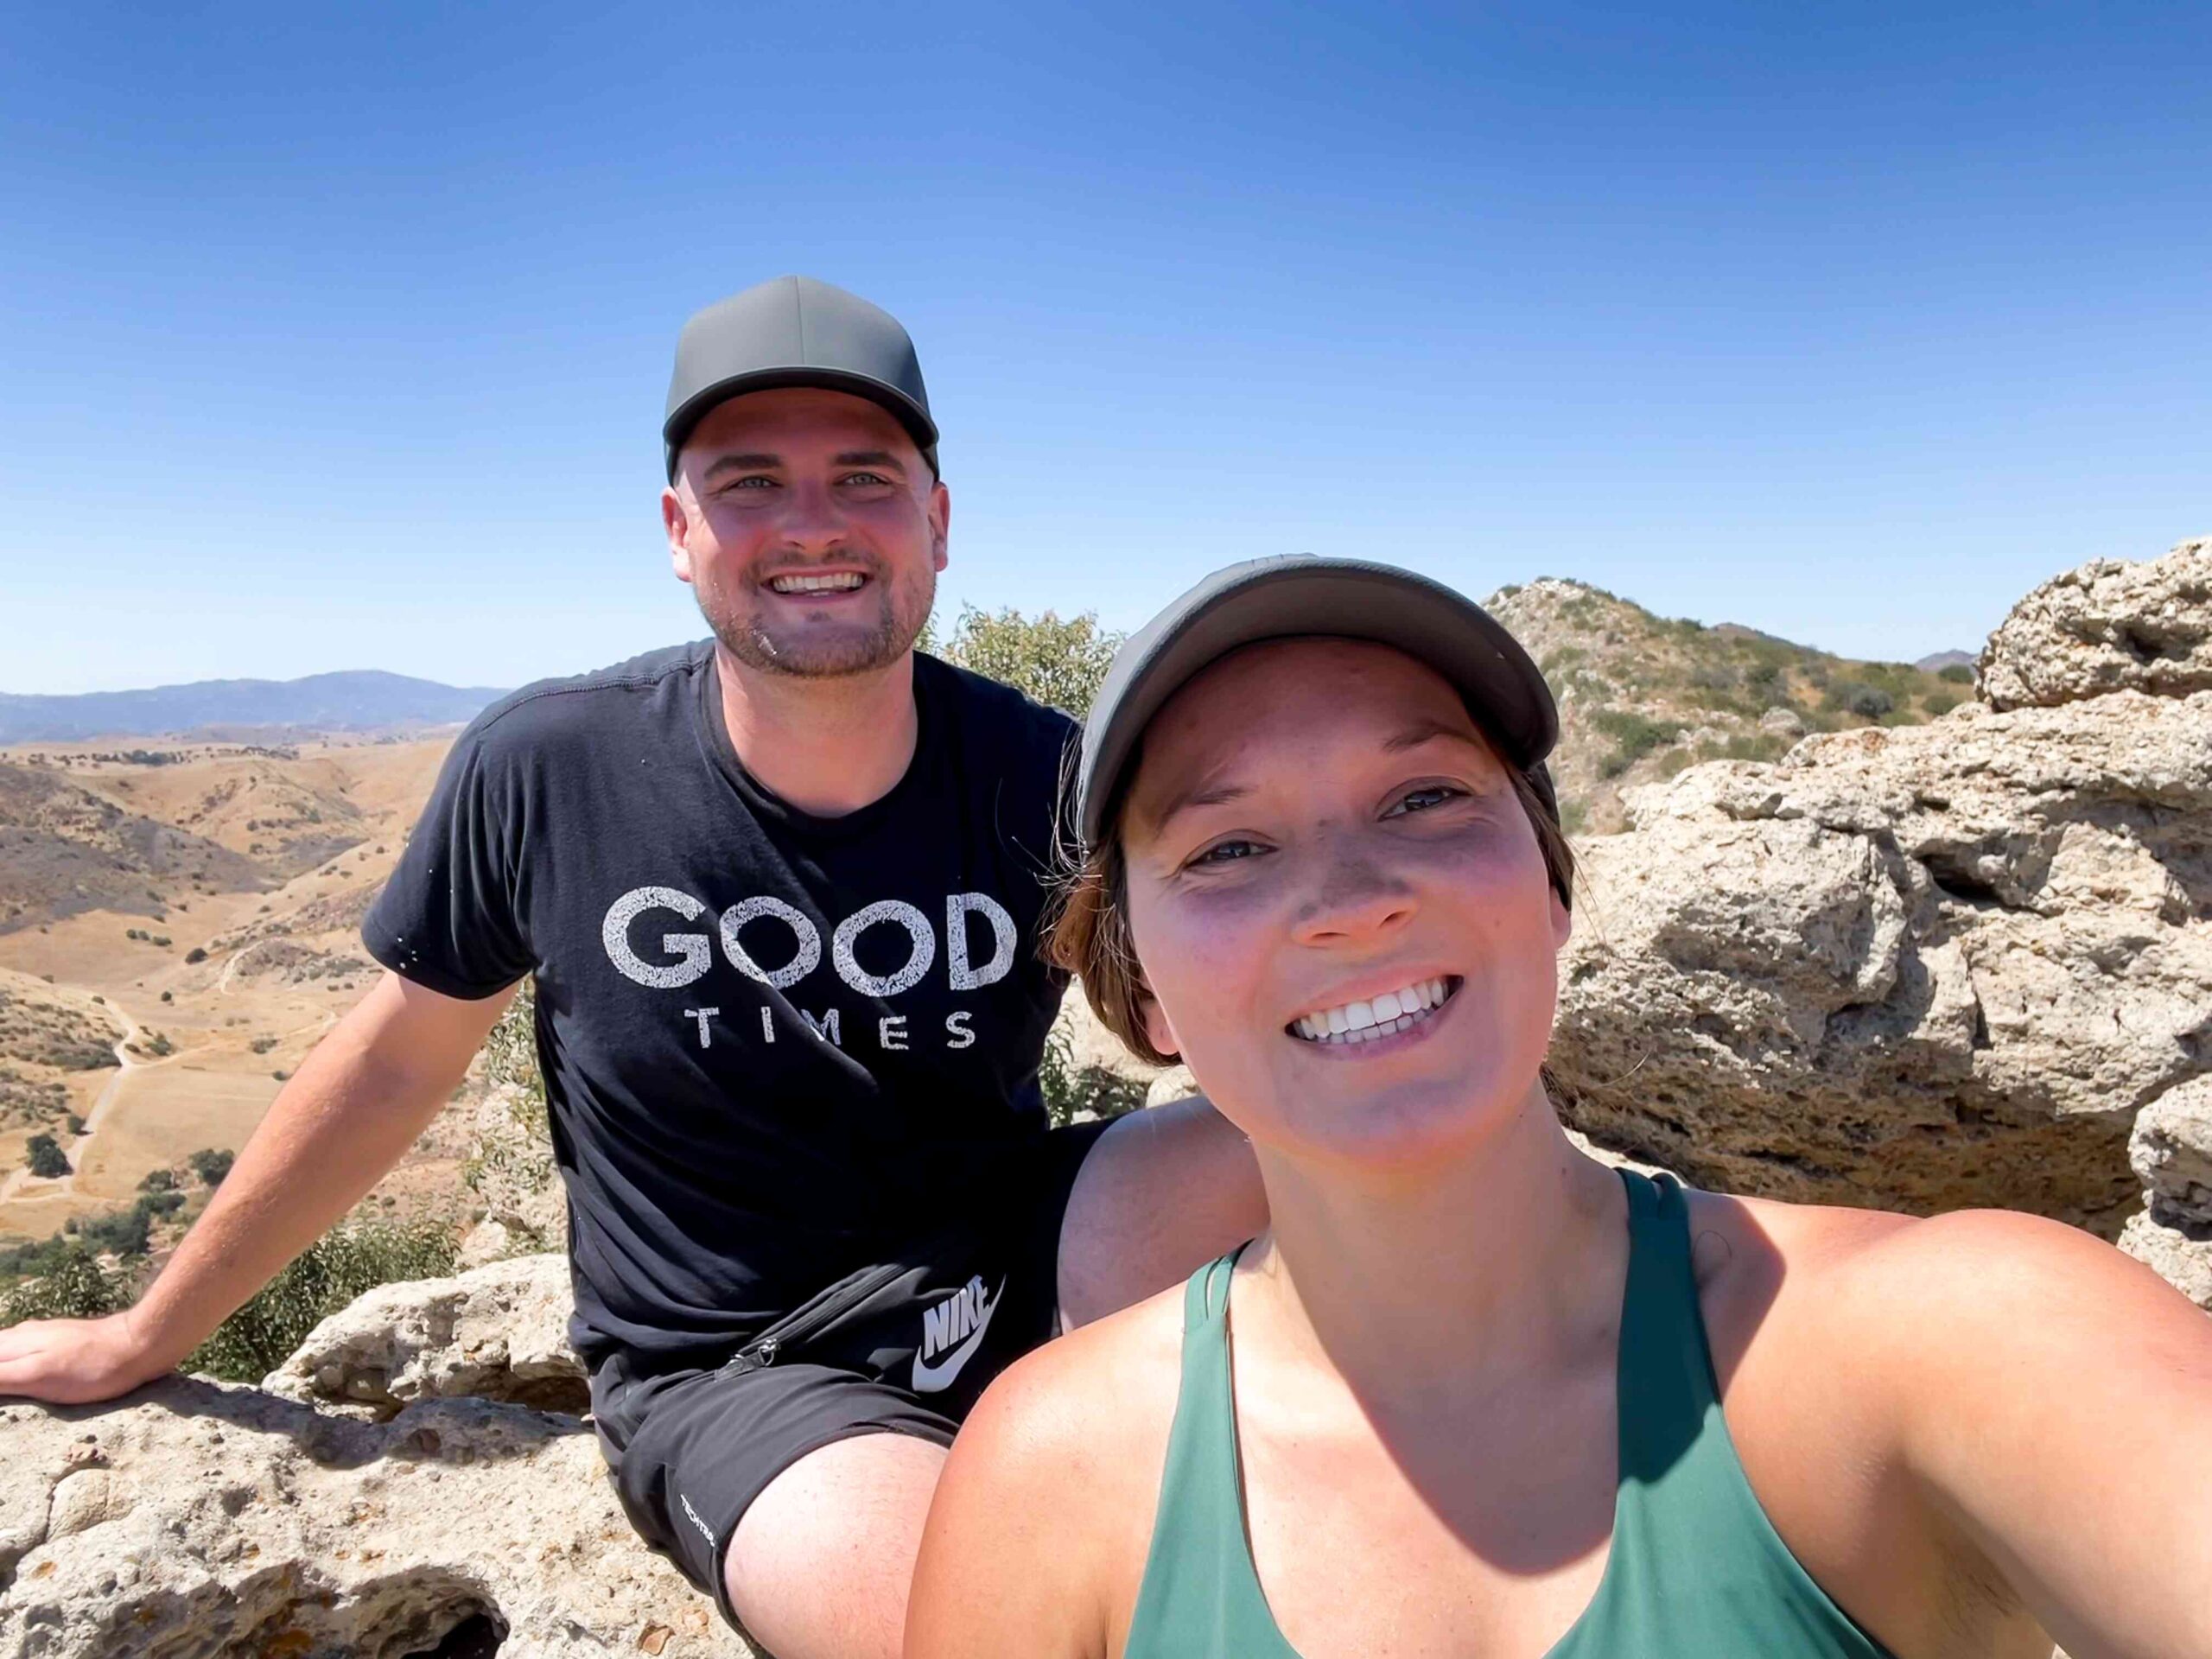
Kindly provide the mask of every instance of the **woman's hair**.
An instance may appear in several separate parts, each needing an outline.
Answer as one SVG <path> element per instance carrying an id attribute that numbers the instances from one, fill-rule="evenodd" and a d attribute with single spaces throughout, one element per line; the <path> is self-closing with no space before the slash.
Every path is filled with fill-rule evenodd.
<path id="1" fill-rule="evenodd" d="M 1148 993 L 1135 952 L 1128 919 L 1125 857 L 1121 839 L 1126 796 L 1109 817 L 1106 835 L 1087 855 L 1066 853 L 1050 913 L 1046 953 L 1052 963 L 1079 976 L 1087 999 L 1103 1025 L 1136 1053 L 1154 1064 L 1169 1065 L 1173 1058 L 1158 1052 L 1147 1036 L 1141 1006 Z M 1549 776 L 1540 762 L 1529 769 L 1506 766 L 1516 797 L 1535 834 L 1551 887 L 1571 911 L 1574 856 L 1561 825 Z M 1128 771 L 1133 775 L 1138 760 L 1133 755 Z"/>

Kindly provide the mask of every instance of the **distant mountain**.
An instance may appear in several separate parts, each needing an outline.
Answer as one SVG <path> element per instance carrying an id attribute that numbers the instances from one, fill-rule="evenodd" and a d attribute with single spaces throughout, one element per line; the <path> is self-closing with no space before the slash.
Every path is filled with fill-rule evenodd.
<path id="1" fill-rule="evenodd" d="M 217 680 L 136 690 L 67 696 L 0 694 L 0 743 L 72 741 L 95 737 L 179 734 L 213 728 L 285 728 L 296 731 L 345 731 L 467 721 L 504 691 L 494 688 L 459 688 L 378 671 L 322 673 L 291 681 Z"/>
<path id="2" fill-rule="evenodd" d="M 1924 672 L 1939 673 L 1947 667 L 1973 668 L 1978 660 L 1975 653 L 1955 650 L 1951 650 L 1931 654 L 1916 661 L 1912 666 Z"/>

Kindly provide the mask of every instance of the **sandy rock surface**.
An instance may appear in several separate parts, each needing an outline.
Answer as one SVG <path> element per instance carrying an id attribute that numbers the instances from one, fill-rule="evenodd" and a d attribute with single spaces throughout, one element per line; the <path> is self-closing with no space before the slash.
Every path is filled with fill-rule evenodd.
<path id="1" fill-rule="evenodd" d="M 2212 689 L 2212 537 L 2182 542 L 2159 559 L 2140 563 L 2095 560 L 2042 585 L 2020 602 L 1990 639 L 1978 664 L 1978 696 L 1994 709 L 2064 703 L 2124 689 L 2172 696 Z"/>
<path id="2" fill-rule="evenodd" d="M 2212 693 L 2179 698 L 2123 692 L 2079 703 L 1998 714 L 1970 705 L 1928 726 L 1811 737 L 1776 765 L 1715 762 L 1630 795 L 1631 830 L 1582 844 L 1587 895 L 1561 966 L 1561 1014 L 1551 1058 L 1568 1120 L 1596 1138 L 1727 1191 L 1924 1211 L 1993 1204 L 2037 1211 L 2114 1235 L 2140 1193 L 2125 1151 L 2135 1113 L 2212 1065 Z"/>
<path id="3" fill-rule="evenodd" d="M 169 1378 L 106 1408 L 0 1407 L 0 1448 L 10 1473 L 0 1487 L 0 1659 L 391 1659 L 432 1651 L 484 1651 L 496 1637 L 500 1659 L 646 1655 L 695 1659 L 748 1651 L 673 1570 L 636 1541 L 607 1479 L 594 1435 L 578 1419 L 471 1399 L 424 1402 L 383 1425 L 353 1421 L 251 1389 Z"/>
<path id="4" fill-rule="evenodd" d="M 2173 1089 L 2139 1116 L 2130 1141 L 2131 1165 L 2145 1185 L 2145 1209 L 2128 1221 L 2120 1240 L 2122 1248 L 2152 1268 L 2200 1305 L 2212 1311 L 2212 1077 Z"/>
<path id="5" fill-rule="evenodd" d="M 372 1290 L 319 1325 L 287 1363 L 264 1380 L 262 1388 L 276 1395 L 376 1421 L 388 1420 L 410 1403 L 435 1398 L 473 1396 L 581 1415 L 588 1407 L 586 1372 L 567 1341 L 567 1323 L 573 1306 L 569 1268 L 564 1255 L 548 1254 L 512 1258 L 443 1279 L 385 1286 Z"/>

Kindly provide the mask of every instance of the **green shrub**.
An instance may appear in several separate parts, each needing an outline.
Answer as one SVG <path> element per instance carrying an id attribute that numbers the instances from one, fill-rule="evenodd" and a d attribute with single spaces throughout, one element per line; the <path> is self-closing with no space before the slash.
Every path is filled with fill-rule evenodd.
<path id="1" fill-rule="evenodd" d="M 92 1254 L 81 1247 L 57 1243 L 49 1246 L 49 1258 L 40 1265 L 38 1276 L 22 1282 L 0 1300 L 0 1327 L 33 1319 L 102 1317 L 128 1306 L 132 1299 L 130 1274 L 103 1268 Z"/>
<path id="2" fill-rule="evenodd" d="M 1560 800 L 1560 823 L 1563 833 L 1571 837 L 1580 835 L 1586 826 L 1588 815 L 1586 804 L 1580 798 L 1567 798 Z"/>
<path id="3" fill-rule="evenodd" d="M 226 1149 L 203 1149 L 191 1154 L 186 1160 L 200 1180 L 210 1188 L 219 1185 L 231 1170 L 235 1158 L 234 1153 Z"/>
<path id="4" fill-rule="evenodd" d="M 1930 719 L 1942 715 L 1959 706 L 1962 699 L 1955 696 L 1941 692 L 1929 694 L 1923 701 L 1923 709 Z"/>
<path id="5" fill-rule="evenodd" d="M 1103 1118 L 1115 1118 L 1143 1106 L 1147 1086 L 1100 1065 L 1077 1066 L 1074 1061 L 1072 1041 L 1066 1031 L 1056 1025 L 1049 1033 L 1039 1071 L 1039 1081 L 1049 1121 L 1056 1127 L 1064 1127 L 1075 1121 L 1078 1113 L 1089 1113 Z"/>
<path id="6" fill-rule="evenodd" d="M 193 947 L 187 954 L 184 960 L 188 964 L 196 964 L 206 960 L 208 953 L 203 947 Z"/>
<path id="7" fill-rule="evenodd" d="M 1938 671 L 1938 677 L 1943 681 L 1960 685 L 1972 685 L 1974 679 L 1974 670 L 1969 666 L 1963 664 L 1953 664 L 1946 666 Z"/>
<path id="8" fill-rule="evenodd" d="M 79 1236 L 87 1247 L 97 1252 L 110 1252 L 124 1258 L 143 1255 L 150 1242 L 151 1213 L 145 1206 L 150 1195 L 147 1195 L 129 1209 L 81 1221 Z"/>
<path id="9" fill-rule="evenodd" d="M 1829 685 L 1822 699 L 1823 707 L 1832 711 L 1849 712 L 1870 720 L 1877 720 L 1894 710 L 1895 700 L 1888 691 L 1864 681 L 1844 681 Z"/>
<path id="10" fill-rule="evenodd" d="M 949 661 L 1016 688 L 1035 701 L 1058 709 L 1080 721 L 1088 715 L 1122 636 L 1099 627 L 1095 614 L 1088 613 L 1064 620 L 1050 609 L 1033 620 L 1009 607 L 995 613 L 964 606 L 940 652 Z"/>
<path id="11" fill-rule="evenodd" d="M 73 1135 L 82 1135 L 86 1131 L 86 1126 L 85 1118 L 73 1112 L 66 1115 L 65 1121 L 68 1132 Z"/>
<path id="12" fill-rule="evenodd" d="M 72 1173 L 72 1166 L 55 1138 L 49 1133 L 42 1132 L 28 1138 L 26 1144 L 29 1174 L 41 1179 L 58 1179 Z"/>
<path id="13" fill-rule="evenodd" d="M 1599 772 L 1607 779 L 1618 777 L 1642 758 L 1676 741 L 1683 729 L 1678 722 L 1654 720 L 1630 711 L 1605 709 L 1592 715 L 1592 724 L 1616 741 L 1616 748 L 1599 762 Z"/>
<path id="14" fill-rule="evenodd" d="M 149 1172 L 139 1183 L 139 1190 L 143 1192 L 168 1192 L 175 1189 L 177 1183 L 174 1171 L 167 1167 L 160 1167 Z"/>
<path id="15" fill-rule="evenodd" d="M 446 1275 L 454 1267 L 454 1243 L 444 1229 L 428 1224 L 404 1225 L 371 1221 L 328 1234 L 296 1258 L 231 1317 L 186 1360 L 184 1369 L 236 1382 L 257 1382 L 289 1357 L 320 1321 L 378 1285 Z"/>

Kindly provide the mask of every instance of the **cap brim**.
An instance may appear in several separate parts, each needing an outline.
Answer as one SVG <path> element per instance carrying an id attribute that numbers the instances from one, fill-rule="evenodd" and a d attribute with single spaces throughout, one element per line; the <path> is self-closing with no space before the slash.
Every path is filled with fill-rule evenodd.
<path id="1" fill-rule="evenodd" d="M 756 392 L 796 387 L 815 387 L 846 392 L 877 404 L 898 418 L 932 468 L 937 471 L 938 429 L 929 412 L 900 389 L 879 378 L 850 371 L 794 366 L 748 371 L 716 382 L 693 394 L 664 419 L 664 437 L 667 477 L 672 483 L 680 451 L 696 425 L 712 409 L 734 397 Z"/>
<path id="2" fill-rule="evenodd" d="M 1124 774 L 1151 720 L 1181 688 L 1210 664 L 1235 650 L 1270 639 L 1315 636 L 1371 640 L 1404 652 L 1432 668 L 1459 691 L 1471 712 L 1518 767 L 1535 768 L 1554 747 L 1558 734 L 1556 707 L 1540 671 L 1511 634 L 1479 607 L 1442 583 L 1392 566 L 1358 561 L 1300 558 L 1264 561 L 1203 582 L 1132 639 L 1113 666 L 1086 727 L 1078 780 L 1079 827 L 1085 846 L 1097 846 L 1126 782 Z"/>

